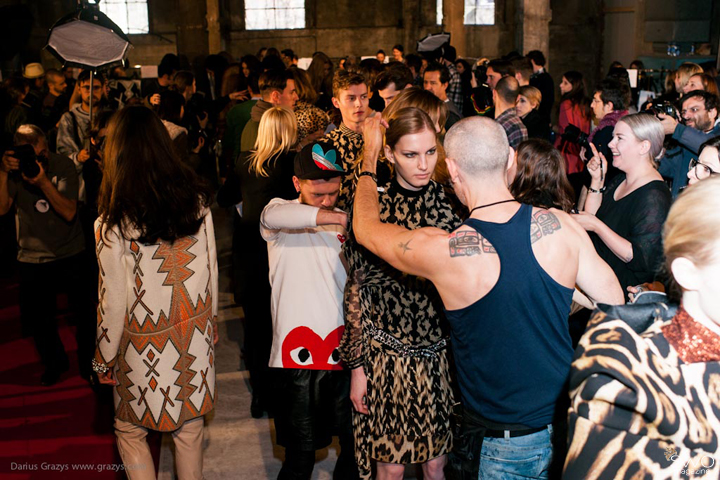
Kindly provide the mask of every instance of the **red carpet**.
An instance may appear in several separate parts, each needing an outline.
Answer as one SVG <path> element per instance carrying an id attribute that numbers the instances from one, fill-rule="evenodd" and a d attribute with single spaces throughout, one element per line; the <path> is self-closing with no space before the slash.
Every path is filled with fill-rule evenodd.
<path id="1" fill-rule="evenodd" d="M 113 416 L 112 387 L 102 386 L 94 390 L 78 374 L 74 328 L 61 319 L 59 323 L 61 337 L 70 360 L 70 371 L 64 374 L 59 382 L 51 387 L 40 387 L 40 375 L 44 373 L 31 338 L 21 338 L 19 308 L 17 302 L 18 284 L 0 278 L 0 328 L 3 333 L 0 342 L 0 479 L 16 480 L 35 479 L 87 479 L 110 480 L 126 478 L 116 447 L 112 426 Z M 149 440 L 157 468 L 161 435 L 151 433 Z"/>

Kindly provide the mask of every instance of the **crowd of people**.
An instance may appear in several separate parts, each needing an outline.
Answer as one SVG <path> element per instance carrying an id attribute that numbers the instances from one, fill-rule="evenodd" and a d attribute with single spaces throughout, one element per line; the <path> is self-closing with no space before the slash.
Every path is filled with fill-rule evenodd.
<path id="1" fill-rule="evenodd" d="M 211 206 L 232 211 L 233 294 L 244 315 L 243 360 L 250 374 L 252 418 L 271 414 L 285 456 L 279 479 L 310 479 L 316 454 L 338 435 L 341 448 L 333 478 L 403 479 L 406 464 L 422 464 L 423 478 L 590 478 L 677 478 L 688 461 L 701 468 L 719 451 L 720 407 L 715 379 L 720 368 L 720 216 L 720 138 L 717 72 L 687 62 L 669 76 L 667 92 L 642 104 L 625 68 L 617 63 L 592 90 L 577 70 L 552 77 L 540 50 L 477 61 L 459 58 L 448 43 L 433 52 L 406 53 L 402 45 L 363 60 L 348 55 L 337 62 L 318 51 L 305 71 L 293 51 L 269 48 L 237 60 L 226 54 L 210 55 L 196 71 L 181 57 L 168 53 L 158 66 L 158 78 L 135 83 L 120 65 L 106 72 L 45 69 L 37 62 L 2 83 L 3 147 L 0 184 L 0 220 L 14 215 L 22 331 L 33 339 L 44 368 L 41 385 L 54 385 L 70 367 L 56 324 L 55 296 L 67 292 L 76 325 L 80 373 L 89 383 L 114 386 L 117 445 L 130 479 L 155 478 L 146 438 L 149 429 L 173 433 L 179 479 L 202 479 L 203 417 L 214 409 L 219 275 Z"/>

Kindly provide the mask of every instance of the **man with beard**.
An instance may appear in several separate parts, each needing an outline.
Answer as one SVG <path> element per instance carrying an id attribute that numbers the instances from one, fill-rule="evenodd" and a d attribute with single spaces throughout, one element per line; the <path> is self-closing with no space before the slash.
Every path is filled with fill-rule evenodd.
<path id="1" fill-rule="evenodd" d="M 90 71 L 85 69 L 78 77 L 77 83 L 81 94 L 81 103 L 75 105 L 60 118 L 57 137 L 57 152 L 70 158 L 74 162 L 76 170 L 80 178 L 78 201 L 85 201 L 85 188 L 81 173 L 84 165 L 91 157 L 88 146 L 90 125 L 90 104 L 91 94 Z M 94 115 L 98 112 L 103 91 L 103 78 L 95 75 L 92 85 L 92 104 Z"/>
<path id="2" fill-rule="evenodd" d="M 61 116 L 67 111 L 68 103 L 68 99 L 66 94 L 67 88 L 67 83 L 63 74 L 57 70 L 51 69 L 46 72 L 46 80 L 48 91 L 43 100 L 40 112 L 40 126 L 46 134 L 56 129 Z M 57 139 L 53 137 L 52 140 L 51 150 L 54 150 L 54 144 Z"/>
<path id="3" fill-rule="evenodd" d="M 674 199 L 678 195 L 681 189 L 687 185 L 687 174 L 691 160 L 696 159 L 701 145 L 710 138 L 720 135 L 720 119 L 718 115 L 720 108 L 720 101 L 716 96 L 704 91 L 694 91 L 687 94 L 682 98 L 681 111 L 684 124 L 680 124 L 670 116 L 659 114 L 666 135 L 670 135 L 681 145 L 668 151 L 660 163 L 658 170 L 663 176 L 672 181 L 671 192 Z"/>

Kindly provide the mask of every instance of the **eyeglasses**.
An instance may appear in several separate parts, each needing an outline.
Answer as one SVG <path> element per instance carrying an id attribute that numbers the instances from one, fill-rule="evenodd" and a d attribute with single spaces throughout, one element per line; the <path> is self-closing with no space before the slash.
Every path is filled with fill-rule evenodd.
<path id="1" fill-rule="evenodd" d="M 703 179 L 707 178 L 711 176 L 720 174 L 720 172 L 716 172 L 709 166 L 700 162 L 696 159 L 692 159 L 690 163 L 690 169 L 695 171 L 695 176 L 699 179 Z"/>

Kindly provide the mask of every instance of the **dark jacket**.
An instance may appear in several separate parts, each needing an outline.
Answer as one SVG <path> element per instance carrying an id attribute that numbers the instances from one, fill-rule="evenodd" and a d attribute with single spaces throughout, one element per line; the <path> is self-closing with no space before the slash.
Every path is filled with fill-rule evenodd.
<path id="1" fill-rule="evenodd" d="M 549 141 L 551 141 L 551 131 L 549 122 L 536 110 L 531 110 L 526 116 L 521 118 L 521 119 L 527 130 L 528 136 L 530 138 L 537 138 Z"/>
<path id="2" fill-rule="evenodd" d="M 550 74 L 545 71 L 533 74 L 530 79 L 530 85 L 539 89 L 542 95 L 542 99 L 538 110 L 541 115 L 547 119 L 549 124 L 551 120 L 551 112 L 555 101 L 554 82 Z"/>
<path id="3" fill-rule="evenodd" d="M 714 137 L 720 135 L 720 123 L 716 123 L 713 129 L 707 133 L 701 131 L 681 124 L 678 124 L 672 136 L 680 145 L 668 150 L 660 162 L 658 170 L 661 174 L 665 178 L 672 183 L 671 190 L 673 199 L 677 197 L 683 187 L 687 186 L 688 182 L 687 174 L 689 169 L 690 163 L 693 158 L 697 159 L 700 146 L 705 142 Z"/>

